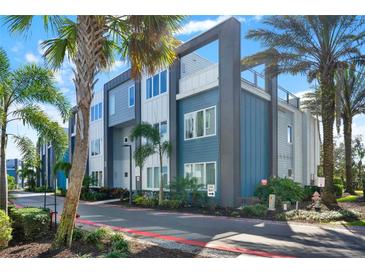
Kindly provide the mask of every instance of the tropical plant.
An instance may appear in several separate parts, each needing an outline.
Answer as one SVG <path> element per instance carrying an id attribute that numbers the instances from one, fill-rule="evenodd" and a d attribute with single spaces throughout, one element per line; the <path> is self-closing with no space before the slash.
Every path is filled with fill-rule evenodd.
<path id="1" fill-rule="evenodd" d="M 140 181 L 142 185 L 142 179 L 143 169 L 145 162 L 149 156 L 153 155 L 155 152 L 153 146 L 149 144 L 145 144 L 145 145 L 138 146 L 135 150 L 134 153 L 133 157 L 134 157 L 136 165 L 139 167 L 140 177 Z"/>
<path id="2" fill-rule="evenodd" d="M 7 175 L 8 187 L 8 191 L 15 190 L 17 187 L 17 185 L 15 181 L 15 178 L 12 176 Z"/>
<path id="3" fill-rule="evenodd" d="M 197 179 L 198 178 L 187 176 L 185 177 L 179 177 L 172 181 L 170 185 L 170 189 L 171 197 L 172 199 L 182 201 L 180 202 L 184 205 L 188 205 L 190 203 L 194 205 L 200 204 L 198 203 L 201 202 L 202 198 L 206 196 L 206 193 L 203 192 L 203 189 L 204 185 L 199 183 Z"/>
<path id="4" fill-rule="evenodd" d="M 7 140 L 8 136 L 12 137 L 17 145 L 22 150 L 28 150 L 26 146 L 29 140 L 13 133 L 8 133 L 8 126 L 11 122 L 20 121 L 36 130 L 38 134 L 50 140 L 54 140 L 59 144 L 59 132 L 63 130 L 56 122 L 52 121 L 48 115 L 41 108 L 40 104 L 49 104 L 55 106 L 59 111 L 65 120 L 68 116 L 70 105 L 63 95 L 55 86 L 53 72 L 48 69 L 33 64 L 23 66 L 13 71 L 10 68 L 9 60 L 5 51 L 0 48 L 0 123 L 1 131 L 0 164 L 0 208 L 7 212 L 7 201 L 8 197 L 7 190 L 6 165 L 5 167 Z M 63 139 L 62 145 L 67 144 L 67 138 Z M 55 149 L 61 149 L 64 147 L 58 147 Z"/>
<path id="5" fill-rule="evenodd" d="M 356 64 L 352 64 L 347 68 L 337 70 L 336 77 L 337 99 L 336 103 L 337 123 L 337 129 L 339 130 L 342 117 L 343 125 L 343 130 L 345 149 L 345 173 L 346 177 L 345 186 L 346 187 L 345 191 L 352 194 L 355 194 L 353 186 L 352 165 L 353 160 L 352 153 L 352 125 L 353 117 L 360 114 L 365 113 L 365 66 L 361 66 L 357 72 Z"/>
<path id="6" fill-rule="evenodd" d="M 362 136 L 358 136 L 355 138 L 355 142 L 354 149 L 355 153 L 354 153 L 357 159 L 358 176 L 358 180 L 359 184 L 362 184 L 363 189 L 363 193 L 364 199 L 365 201 L 365 177 L 363 173 L 363 163 L 362 161 L 365 157 L 365 145 L 363 141 L 362 140 Z"/>
<path id="7" fill-rule="evenodd" d="M 164 194 L 163 175 L 162 171 L 163 167 L 163 155 L 169 156 L 171 152 L 171 145 L 168 141 L 164 141 L 163 137 L 160 132 L 158 128 L 154 127 L 148 123 L 141 123 L 133 128 L 131 135 L 131 140 L 138 138 L 146 138 L 146 144 L 140 146 L 139 149 L 141 148 L 150 154 L 153 150 L 153 154 L 157 153 L 159 157 L 160 171 L 159 194 L 159 204 L 160 206 L 164 199 Z"/>
<path id="8" fill-rule="evenodd" d="M 102 69 L 106 69 L 113 64 L 115 53 L 130 61 L 132 77 L 138 77 L 143 70 L 151 74 L 157 69 L 170 65 L 175 59 L 175 47 L 179 42 L 171 35 L 179 29 L 184 16 L 88 16 L 80 15 L 76 17 L 76 22 L 67 17 L 57 16 L 43 16 L 43 22 L 46 30 L 50 29 L 56 34 L 56 38 L 44 41 L 45 56 L 51 66 L 57 68 L 61 66 L 65 58 L 71 59 L 75 64 L 75 84 L 77 107 L 77 126 L 75 148 L 72 167 L 70 171 L 70 182 L 60 223 L 54 242 L 55 247 L 64 245 L 71 246 L 72 242 L 72 236 L 75 220 L 76 211 L 79 201 L 83 178 L 85 174 L 88 153 L 89 135 L 88 137 L 90 108 L 96 76 Z M 29 29 L 34 16 L 8 16 L 4 18 L 11 32 L 23 32 Z"/>
<path id="9" fill-rule="evenodd" d="M 326 183 L 323 193 L 323 201 L 329 204 L 336 202 L 333 185 L 333 171 L 334 167 L 333 156 L 333 130 L 335 118 L 335 106 L 336 96 L 334 79 L 336 71 L 342 63 L 351 60 L 364 61 L 360 51 L 361 46 L 364 42 L 363 18 L 355 16 L 269 16 L 262 23 L 268 27 L 248 31 L 247 38 L 260 41 L 266 46 L 276 50 L 269 50 L 257 53 L 243 60 L 243 65 L 262 63 L 267 63 L 267 68 L 270 73 L 306 74 L 309 82 L 317 81 L 320 101 L 323 132 L 323 170 Z"/>
<path id="10" fill-rule="evenodd" d="M 69 173 L 72 167 L 72 164 L 66 161 L 60 160 L 59 161 L 58 160 L 54 166 L 53 171 L 53 173 L 56 175 L 58 171 L 64 172 L 66 178 L 70 177 L 69 176 Z"/>

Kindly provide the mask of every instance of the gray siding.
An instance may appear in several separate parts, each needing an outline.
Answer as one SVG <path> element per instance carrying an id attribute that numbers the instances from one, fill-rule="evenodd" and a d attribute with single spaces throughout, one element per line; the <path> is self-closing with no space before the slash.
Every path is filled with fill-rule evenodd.
<path id="1" fill-rule="evenodd" d="M 269 175 L 269 119 L 268 114 L 269 106 L 269 102 L 266 100 L 246 91 L 242 91 L 241 96 L 241 133 L 241 184 L 241 193 L 242 197 L 248 197 L 253 195 L 255 190 L 261 179 L 267 179 Z"/>
<path id="2" fill-rule="evenodd" d="M 293 144 L 289 144 L 287 138 L 287 131 L 288 125 L 292 125 L 293 142 L 295 138 L 294 133 L 295 133 L 294 128 L 294 120 L 293 113 L 288 111 L 285 112 L 279 109 L 278 114 L 278 177 L 288 177 L 288 169 L 293 169 Z"/>
<path id="3" fill-rule="evenodd" d="M 219 122 L 218 115 L 219 117 L 218 100 L 219 95 L 218 93 L 218 89 L 202 92 L 195 96 L 190 97 L 178 101 L 177 104 L 178 122 L 177 129 L 178 142 L 177 147 L 177 153 L 178 177 L 184 177 L 184 163 L 191 163 L 215 161 L 216 162 L 217 184 L 217 197 L 219 197 L 220 182 L 219 181 L 220 176 L 219 169 L 219 140 L 218 136 L 219 128 Z M 216 106 L 216 135 L 214 136 L 184 141 L 184 114 L 201 109 L 207 108 L 211 106 Z"/>
<path id="4" fill-rule="evenodd" d="M 213 64 L 213 63 L 195 53 L 191 53 L 181 58 L 181 78 L 185 77 L 194 73 L 197 71 L 207 67 Z"/>
<path id="5" fill-rule="evenodd" d="M 130 80 L 112 89 L 108 92 L 108 96 L 107 100 L 109 100 L 109 97 L 114 94 L 115 96 L 115 114 L 110 116 L 109 112 L 104 114 L 109 115 L 108 125 L 110 127 L 135 119 L 135 107 L 128 107 L 128 88 L 133 85 L 134 85 L 134 80 Z M 110 105 L 109 108 L 110 110 Z"/>

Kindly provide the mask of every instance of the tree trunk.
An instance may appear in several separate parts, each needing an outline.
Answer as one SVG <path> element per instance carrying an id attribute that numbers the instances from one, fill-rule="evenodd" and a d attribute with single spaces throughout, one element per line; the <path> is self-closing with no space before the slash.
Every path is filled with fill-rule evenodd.
<path id="1" fill-rule="evenodd" d="M 159 205 L 161 205 L 164 198 L 163 187 L 163 182 L 162 165 L 162 155 L 161 148 L 159 148 L 159 153 L 160 169 L 160 178 L 159 195 Z"/>
<path id="2" fill-rule="evenodd" d="M 333 183 L 334 161 L 334 151 L 333 134 L 334 118 L 335 102 L 333 94 L 333 89 L 330 89 L 332 85 L 328 84 L 330 82 L 325 80 L 325 81 L 321 83 L 321 88 L 322 92 L 321 97 L 322 110 L 323 138 L 323 171 L 325 179 L 325 186 L 322 195 L 322 199 L 325 204 L 329 205 L 333 204 L 337 204 Z"/>
<path id="3" fill-rule="evenodd" d="M 344 123 L 344 133 L 345 153 L 345 172 L 346 178 L 345 191 L 351 194 L 355 194 L 353 187 L 352 178 L 352 117 L 347 116 L 349 115 L 344 115 L 343 119 Z"/>
<path id="4" fill-rule="evenodd" d="M 1 138 L 0 143 L 1 141 L 0 150 L 0 209 L 5 211 L 6 215 L 8 212 L 8 190 L 7 181 L 6 160 L 6 151 L 5 153 L 7 139 L 6 141 L 6 124 L 4 124 L 1 128 Z"/>
<path id="5" fill-rule="evenodd" d="M 96 16 L 78 16 L 77 35 L 77 51 L 75 61 L 76 68 L 75 79 L 76 96 L 78 109 L 77 112 L 77 124 L 75 148 L 72 161 L 72 167 L 70 171 L 69 184 L 69 188 L 67 192 L 60 224 L 52 247 L 72 246 L 72 235 L 75 223 L 76 212 L 78 207 L 82 184 L 85 173 L 88 156 L 90 108 L 95 75 L 98 71 L 98 66 L 102 57 L 103 29 L 102 25 Z"/>

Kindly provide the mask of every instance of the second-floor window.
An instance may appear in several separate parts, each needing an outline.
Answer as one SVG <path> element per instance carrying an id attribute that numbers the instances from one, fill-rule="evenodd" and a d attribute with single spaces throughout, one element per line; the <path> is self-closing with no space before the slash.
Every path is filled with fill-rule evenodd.
<path id="1" fill-rule="evenodd" d="M 101 139 L 96 139 L 91 141 L 91 156 L 93 156 L 100 155 L 101 151 Z"/>
<path id="2" fill-rule="evenodd" d="M 153 76 L 146 79 L 146 99 L 152 98 L 164 93 L 167 92 L 167 70 L 165 70 L 159 73 L 158 73 Z"/>
<path id="3" fill-rule="evenodd" d="M 207 108 L 184 114 L 184 139 L 186 140 L 191 139 L 211 136 L 216 134 L 216 110 L 215 106 Z"/>
<path id="4" fill-rule="evenodd" d="M 133 107 L 135 104 L 135 87 L 134 85 L 128 88 L 128 105 L 129 107 Z"/>
<path id="5" fill-rule="evenodd" d="M 115 94 L 111 94 L 109 97 L 109 115 L 114 115 L 115 113 Z"/>
<path id="6" fill-rule="evenodd" d="M 91 121 L 93 121 L 98 120 L 102 118 L 102 103 L 99 103 L 91 107 Z"/>
<path id="7" fill-rule="evenodd" d="M 287 142 L 290 144 L 292 144 L 293 138 L 292 126 L 290 125 L 288 125 L 287 132 Z"/>

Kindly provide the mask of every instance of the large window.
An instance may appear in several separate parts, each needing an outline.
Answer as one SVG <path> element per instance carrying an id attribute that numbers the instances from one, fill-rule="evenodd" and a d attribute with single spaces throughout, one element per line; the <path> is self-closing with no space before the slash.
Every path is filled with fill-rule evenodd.
<path id="1" fill-rule="evenodd" d="M 92 140 L 91 143 L 91 156 L 95 156 L 100 154 L 101 152 L 101 139 L 95 139 L 97 140 Z"/>
<path id="2" fill-rule="evenodd" d="M 198 183 L 203 185 L 205 189 L 208 184 L 212 184 L 215 185 L 216 183 L 216 162 L 204 162 L 202 163 L 188 163 L 184 165 L 184 171 L 185 177 L 189 176 L 190 177 L 194 177 L 197 179 Z"/>
<path id="3" fill-rule="evenodd" d="M 160 123 L 160 127 L 159 129 L 161 137 L 162 140 L 165 141 L 168 139 L 167 130 L 167 121 L 164 121 Z"/>
<path id="4" fill-rule="evenodd" d="M 114 115 L 115 113 L 115 94 L 111 94 L 109 97 L 109 115 Z"/>
<path id="5" fill-rule="evenodd" d="M 135 104 L 135 87 L 134 85 L 130 87 L 129 86 L 128 93 L 128 105 L 129 107 L 133 107 Z"/>
<path id="6" fill-rule="evenodd" d="M 91 121 L 93 121 L 98 120 L 102 118 L 102 103 L 99 103 L 91 107 Z"/>
<path id="7" fill-rule="evenodd" d="M 184 128 L 185 126 L 184 132 L 185 140 L 204 137 L 211 136 L 216 134 L 216 110 L 215 106 L 193 112 L 184 114 Z"/>
<path id="8" fill-rule="evenodd" d="M 167 84 L 167 70 L 165 70 L 159 73 L 158 73 L 153 76 L 146 79 L 146 99 L 147 99 L 158 96 L 160 94 L 167 92 L 168 89 Z"/>
<path id="9" fill-rule="evenodd" d="M 148 167 L 147 170 L 147 188 L 153 188 L 158 189 L 160 186 L 161 175 L 159 167 Z M 165 186 L 169 185 L 168 184 L 168 170 L 167 166 L 163 166 L 162 168 L 163 184 Z"/>
<path id="10" fill-rule="evenodd" d="M 288 125 L 287 132 L 287 142 L 290 144 L 292 144 L 293 138 L 292 126 L 290 125 Z"/>
<path id="11" fill-rule="evenodd" d="M 91 186 L 95 186 L 100 187 L 102 184 L 102 171 L 92 171 L 91 174 L 91 176 L 93 179 L 91 183 Z"/>

